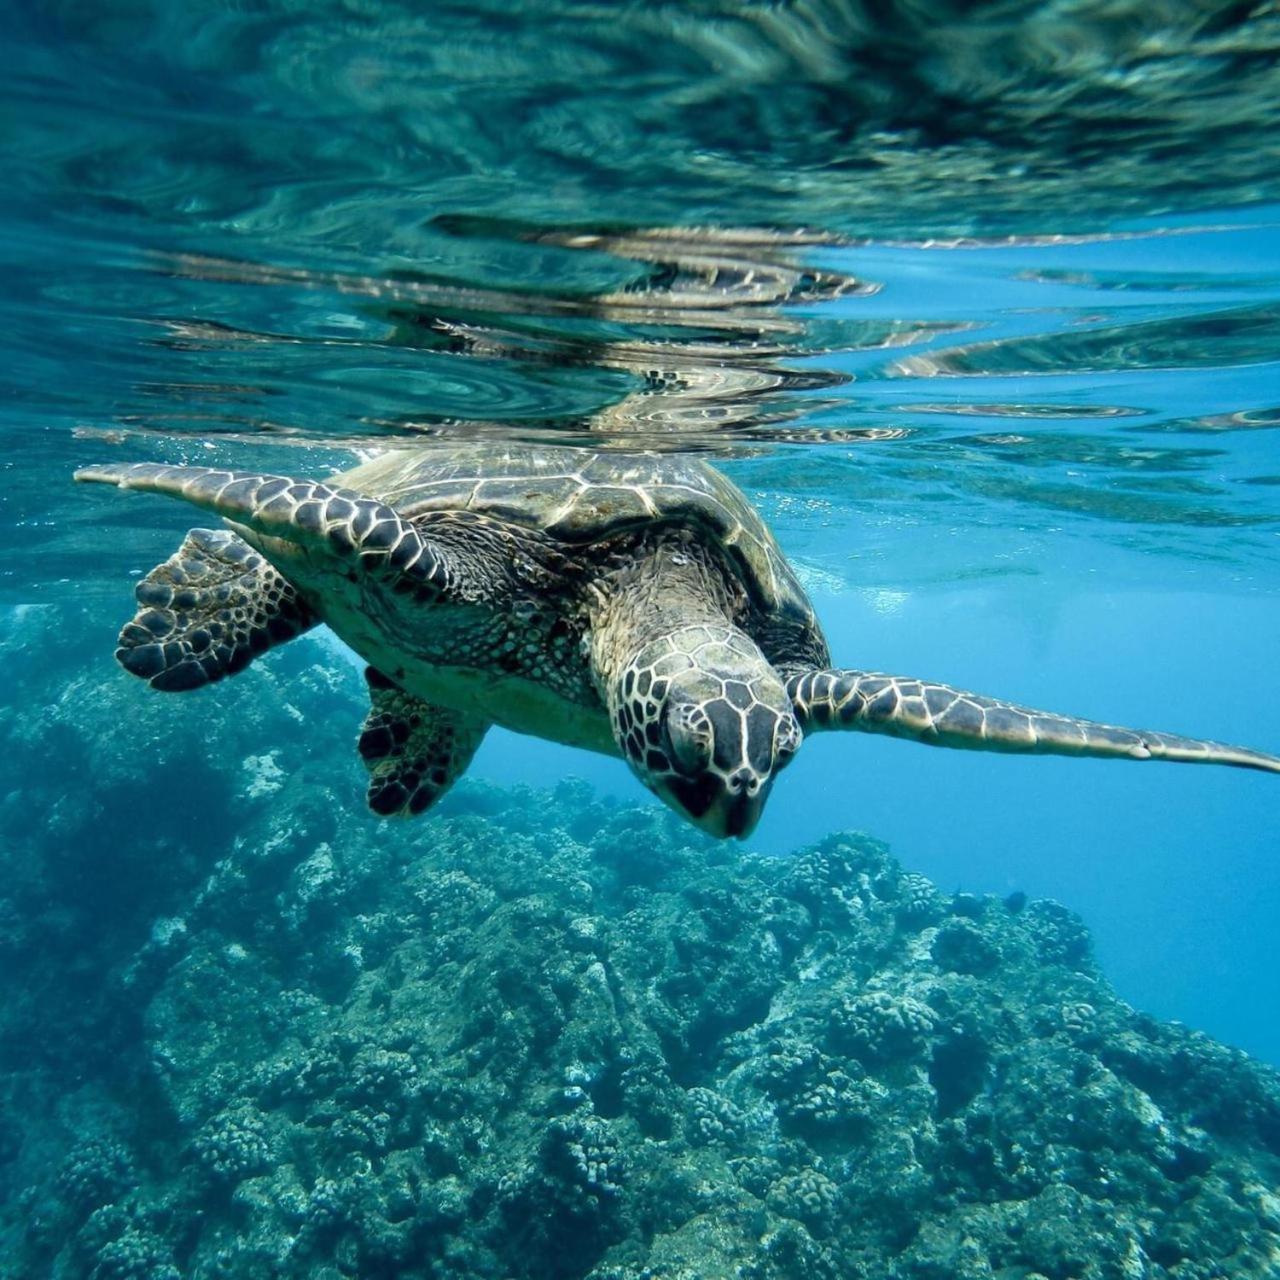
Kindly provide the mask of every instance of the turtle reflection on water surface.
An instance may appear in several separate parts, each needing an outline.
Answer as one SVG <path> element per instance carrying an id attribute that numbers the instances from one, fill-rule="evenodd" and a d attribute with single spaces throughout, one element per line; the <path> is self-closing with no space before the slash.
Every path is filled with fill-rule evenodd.
<path id="1" fill-rule="evenodd" d="M 381 815 L 424 811 L 463 773 L 490 724 L 623 757 L 643 783 L 689 820 L 716 836 L 747 836 L 755 827 L 775 777 L 792 759 L 807 733 L 835 729 L 880 732 L 944 747 L 1227 764 L 1280 772 L 1280 758 L 1245 749 L 1040 712 L 921 680 L 835 667 L 812 607 L 765 524 L 740 491 L 711 466 L 691 457 L 492 445 L 389 452 L 328 482 L 147 463 L 86 467 L 76 478 L 170 494 L 225 518 L 227 530 L 191 530 L 179 550 L 137 585 L 138 614 L 122 630 L 117 657 L 125 668 L 163 690 L 188 690 L 236 672 L 269 647 L 323 622 L 367 661 L 372 706 L 358 744 L 371 776 L 368 804 Z"/>

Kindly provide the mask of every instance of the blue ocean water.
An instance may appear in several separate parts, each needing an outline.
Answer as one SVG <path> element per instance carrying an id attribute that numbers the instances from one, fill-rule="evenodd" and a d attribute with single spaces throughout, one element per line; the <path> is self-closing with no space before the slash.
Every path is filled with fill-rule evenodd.
<path id="1" fill-rule="evenodd" d="M 14 665 L 4 714 L 19 724 L 25 688 L 128 679 L 109 660 L 134 580 L 169 554 L 191 521 L 179 505 L 72 486 L 77 465 L 154 459 L 323 477 L 381 449 L 488 439 L 696 453 L 723 470 L 760 509 L 810 594 L 839 664 L 945 681 L 1037 707 L 1280 751 L 1280 175 L 1276 14 L 1264 7 L 979 5 L 470 3 L 19 3 L 4 4 L 0 126 L 7 166 L 0 198 L 0 601 Z M 840 831 L 864 831 L 947 893 L 1057 899 L 1086 922 L 1104 975 L 1130 1005 L 1280 1064 L 1278 779 L 1260 772 L 946 752 L 866 734 L 815 736 L 778 786 L 749 848 L 783 859 Z M 501 789 L 583 778 L 608 805 L 658 804 L 618 761 L 494 731 L 468 774 Z M 316 804 L 362 805 L 346 702 L 360 696 L 356 663 L 323 638 L 318 654 L 335 672 L 333 724 L 314 683 L 298 700 L 299 734 L 331 745 L 299 776 Z M 14 755 L 0 763 L 0 790 L 19 798 L 57 763 Z M 35 612 L 80 630 L 73 644 L 22 639 Z M 202 812 L 200 774 L 165 774 L 165 795 Z M 180 857 L 214 866 L 236 841 L 201 847 L 197 831 Z M 16 800 L 5 812 L 26 841 L 42 819 Z M 440 818 L 389 836 L 410 851 Z M 172 708 L 188 733 L 211 702 Z M 61 818 L 54 815 L 45 846 L 56 862 Z M 67 789 L 92 794 L 96 777 L 79 773 Z M 110 753 L 137 749 L 123 723 Z"/>

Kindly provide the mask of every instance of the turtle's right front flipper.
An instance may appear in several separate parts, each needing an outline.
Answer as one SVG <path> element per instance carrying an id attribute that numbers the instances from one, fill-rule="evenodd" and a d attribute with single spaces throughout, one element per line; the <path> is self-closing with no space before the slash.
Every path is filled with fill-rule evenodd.
<path id="1" fill-rule="evenodd" d="M 1243 748 L 1152 731 L 1130 729 L 1035 710 L 935 683 L 865 671 L 830 669 L 794 674 L 786 684 L 804 732 L 839 729 L 881 733 L 937 746 L 993 751 L 1230 765 L 1280 773 L 1280 757 Z"/>
<path id="2" fill-rule="evenodd" d="M 142 463 L 89 467 L 76 472 L 76 479 L 176 496 L 228 519 L 235 531 L 192 530 L 178 552 L 138 585 L 139 612 L 121 633 L 117 657 L 128 670 L 164 690 L 187 690 L 236 672 L 271 645 L 301 632 L 318 620 L 289 581 L 268 560 L 273 545 L 295 548 L 307 559 L 335 562 L 353 579 L 364 574 L 414 598 L 435 599 L 449 587 L 452 578 L 442 554 L 415 527 L 387 505 L 364 495 L 316 482 L 249 473 Z"/>
<path id="3" fill-rule="evenodd" d="M 147 463 L 90 466 L 77 471 L 74 479 L 175 496 L 226 518 L 247 533 L 278 538 L 309 552 L 329 554 L 364 572 L 392 579 L 397 586 L 430 595 L 445 592 L 452 579 L 443 555 L 417 529 L 386 504 L 362 494 L 316 482 L 253 473 Z"/>

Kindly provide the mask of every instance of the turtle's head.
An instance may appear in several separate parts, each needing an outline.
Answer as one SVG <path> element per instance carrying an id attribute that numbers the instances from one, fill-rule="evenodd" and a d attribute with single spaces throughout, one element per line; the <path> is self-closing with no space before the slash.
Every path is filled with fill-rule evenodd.
<path id="1" fill-rule="evenodd" d="M 621 670 L 610 698 L 614 735 L 623 754 L 642 782 L 682 815 L 717 837 L 749 835 L 757 824 L 775 775 L 788 763 L 800 745 L 803 736 L 781 679 L 754 643 L 735 627 L 700 625 L 679 629 L 645 645 Z"/>

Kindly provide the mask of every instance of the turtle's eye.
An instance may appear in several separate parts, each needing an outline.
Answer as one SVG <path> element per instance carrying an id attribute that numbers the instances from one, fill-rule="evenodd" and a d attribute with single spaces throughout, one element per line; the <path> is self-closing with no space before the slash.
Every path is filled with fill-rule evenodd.
<path id="1" fill-rule="evenodd" d="M 687 704 L 679 704 L 670 708 L 664 718 L 667 741 L 672 759 L 686 776 L 694 777 L 704 772 L 711 764 L 714 745 L 710 721 L 701 707 Z"/>
<path id="2" fill-rule="evenodd" d="M 779 721 L 775 734 L 773 771 L 777 772 L 789 764 L 801 745 L 803 736 L 798 724 L 793 716 L 786 716 Z"/>

